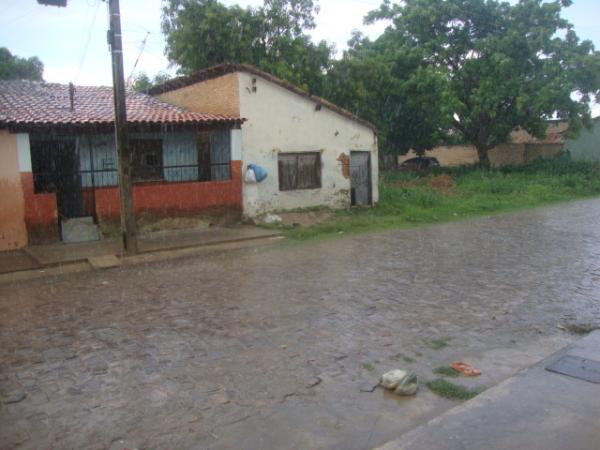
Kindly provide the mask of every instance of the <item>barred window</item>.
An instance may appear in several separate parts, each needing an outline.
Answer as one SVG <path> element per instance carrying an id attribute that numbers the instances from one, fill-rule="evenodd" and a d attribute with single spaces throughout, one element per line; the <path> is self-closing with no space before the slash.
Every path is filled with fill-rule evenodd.
<path id="1" fill-rule="evenodd" d="M 132 177 L 133 181 L 155 181 L 163 179 L 163 148 L 161 139 L 132 139 L 129 143 L 133 163 L 131 167 Z"/>
<path id="2" fill-rule="evenodd" d="M 211 131 L 202 131 L 198 133 L 197 141 L 198 155 L 198 173 L 200 181 L 214 181 L 229 180 L 231 177 L 230 169 L 231 149 L 230 134 L 229 130 L 215 130 Z"/>

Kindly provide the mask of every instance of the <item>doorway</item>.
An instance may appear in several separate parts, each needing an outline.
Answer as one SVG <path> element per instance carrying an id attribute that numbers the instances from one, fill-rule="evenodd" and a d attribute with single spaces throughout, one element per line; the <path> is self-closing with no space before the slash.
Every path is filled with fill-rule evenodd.
<path id="1" fill-rule="evenodd" d="M 371 182 L 371 153 L 367 151 L 350 151 L 350 170 L 351 192 L 351 206 L 367 205 L 371 205 L 372 201 Z"/>
<path id="2" fill-rule="evenodd" d="M 43 193 L 52 192 L 56 194 L 57 207 L 59 218 L 74 218 L 86 216 L 84 205 L 80 167 L 79 149 L 75 139 L 61 139 L 59 140 L 45 140 L 33 141 L 31 145 L 32 167 L 35 193 Z"/>

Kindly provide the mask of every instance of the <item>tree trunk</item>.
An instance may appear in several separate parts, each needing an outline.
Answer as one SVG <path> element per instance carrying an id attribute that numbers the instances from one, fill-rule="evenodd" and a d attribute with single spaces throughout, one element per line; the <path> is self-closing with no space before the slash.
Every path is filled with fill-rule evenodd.
<path id="1" fill-rule="evenodd" d="M 483 148 L 477 147 L 477 152 L 479 160 L 479 163 L 486 169 L 490 169 L 489 150 L 488 148 Z"/>

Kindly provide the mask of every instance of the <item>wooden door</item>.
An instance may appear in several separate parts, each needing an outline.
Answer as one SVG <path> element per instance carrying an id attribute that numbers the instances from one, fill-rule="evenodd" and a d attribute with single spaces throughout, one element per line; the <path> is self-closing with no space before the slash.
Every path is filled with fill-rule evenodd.
<path id="1" fill-rule="evenodd" d="M 351 191 L 351 205 L 371 205 L 371 175 L 370 152 L 366 151 L 352 151 L 350 154 L 350 169 Z"/>

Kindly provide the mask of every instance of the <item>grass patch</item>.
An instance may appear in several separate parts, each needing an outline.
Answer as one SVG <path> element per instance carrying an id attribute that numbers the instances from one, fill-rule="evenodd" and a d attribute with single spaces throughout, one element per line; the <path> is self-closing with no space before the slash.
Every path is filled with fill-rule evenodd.
<path id="1" fill-rule="evenodd" d="M 373 364 L 366 362 L 368 363 L 362 363 L 361 366 L 364 369 L 370 372 L 376 371 L 375 370 L 375 368 Z"/>
<path id="2" fill-rule="evenodd" d="M 483 388 L 476 388 L 470 389 L 456 384 L 440 378 L 426 383 L 426 386 L 432 391 L 442 397 L 450 399 L 461 400 L 469 400 L 482 392 Z"/>
<path id="3" fill-rule="evenodd" d="M 450 377 L 458 377 L 460 373 L 456 370 L 453 368 L 449 366 L 440 366 L 438 367 L 433 369 L 432 372 L 436 374 L 445 376 Z"/>
<path id="4" fill-rule="evenodd" d="M 453 168 L 438 168 L 425 173 L 405 172 L 387 172 L 380 175 L 379 204 L 372 208 L 353 208 L 345 210 L 331 211 L 331 217 L 312 226 L 300 227 L 279 226 L 284 235 L 292 240 L 304 240 L 342 235 L 346 234 L 438 223 L 544 205 L 564 201 L 600 195 L 600 163 L 574 162 L 565 157 L 546 160 L 538 160 L 525 165 L 486 170 L 477 166 Z"/>
<path id="5" fill-rule="evenodd" d="M 561 325 L 561 327 L 570 333 L 580 335 L 585 335 L 600 328 L 600 326 L 596 324 L 586 323 L 572 323 L 568 324 Z"/>
<path id="6" fill-rule="evenodd" d="M 426 345 L 435 350 L 440 350 L 448 346 L 451 339 L 452 338 L 446 337 L 441 337 L 434 339 L 425 341 Z"/>

